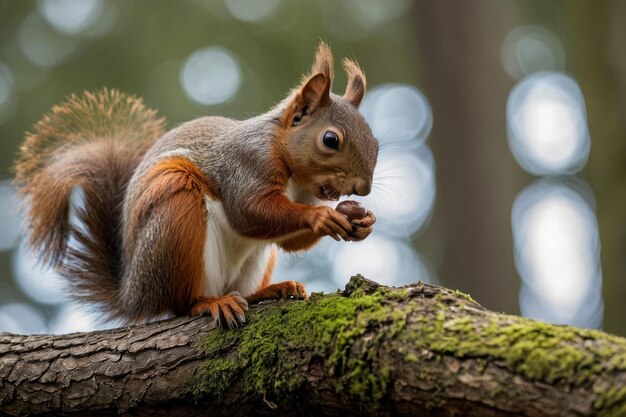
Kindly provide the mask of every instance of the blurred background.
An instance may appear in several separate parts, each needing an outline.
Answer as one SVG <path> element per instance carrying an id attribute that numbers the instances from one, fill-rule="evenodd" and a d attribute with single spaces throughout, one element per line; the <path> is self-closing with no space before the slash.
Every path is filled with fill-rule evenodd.
<path id="1" fill-rule="evenodd" d="M 362 0 L 294 2 L 283 0 L 192 0 L 186 1 L 76 0 L 0 1 L 0 330 L 18 333 L 65 332 L 101 328 L 97 315 L 64 299 L 61 282 L 53 271 L 41 270 L 23 245 L 15 190 L 11 187 L 12 164 L 26 130 L 67 94 L 108 86 L 139 95 L 173 126 L 199 116 L 217 114 L 241 119 L 263 112 L 286 95 L 308 69 L 320 37 L 331 43 L 337 63 L 342 56 L 355 57 L 367 73 L 368 93 L 360 108 L 382 145 L 373 193 L 362 200 L 379 218 L 375 233 L 358 245 L 326 239 L 310 253 L 282 256 L 274 278 L 305 281 L 310 291 L 332 291 L 343 286 L 356 271 L 385 284 L 402 285 L 420 280 L 466 291 L 487 308 L 553 322 L 596 328 L 626 336 L 626 24 L 626 1 L 472 1 Z M 347 80 L 337 64 L 334 91 L 341 94 Z"/>

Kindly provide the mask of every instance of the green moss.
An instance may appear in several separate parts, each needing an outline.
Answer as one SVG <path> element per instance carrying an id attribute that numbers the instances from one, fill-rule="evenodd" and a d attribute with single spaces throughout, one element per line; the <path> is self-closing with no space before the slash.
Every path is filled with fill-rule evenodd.
<path id="1" fill-rule="evenodd" d="M 626 371 L 626 340 L 597 331 L 580 329 L 569 326 L 559 326 L 514 316 L 484 312 L 478 315 L 470 315 L 448 319 L 446 313 L 450 308 L 447 301 L 439 299 L 436 311 L 430 311 L 431 322 L 423 321 L 421 325 L 412 327 L 412 331 L 402 336 L 411 340 L 417 348 L 425 348 L 437 354 L 447 354 L 460 358 L 485 358 L 502 361 L 512 370 L 532 380 L 554 383 L 563 380 L 578 386 L 593 386 L 598 375 L 615 370 Z M 626 405 L 626 388 L 613 388 L 595 391 L 599 398 L 593 406 L 604 411 L 600 415 L 626 415 L 621 413 Z M 588 348 L 581 348 L 581 342 L 585 342 Z"/>
<path id="2" fill-rule="evenodd" d="M 468 301 L 472 303 L 478 304 L 470 295 L 462 292 L 458 290 L 454 290 L 453 293 L 457 296 L 463 298 Z"/>
<path id="3" fill-rule="evenodd" d="M 599 415 L 604 416 L 622 416 L 626 415 L 626 403 L 624 400 L 626 397 L 626 387 L 622 386 L 601 386 L 598 383 L 594 388 L 594 392 L 599 396 L 594 403 L 594 408 L 604 411 Z"/>
<path id="4" fill-rule="evenodd" d="M 208 353 L 197 389 L 197 394 L 219 396 L 235 382 L 241 383 L 245 393 L 284 399 L 303 385 L 304 377 L 299 371 L 312 363 L 321 364 L 336 382 L 335 390 L 357 397 L 364 407 L 376 405 L 384 398 L 393 377 L 390 366 L 379 353 L 390 347 L 388 341 L 395 339 L 414 347 L 398 353 L 408 362 L 420 361 L 412 349 L 425 349 L 433 353 L 426 360 L 441 361 L 443 357 L 470 358 L 484 367 L 491 361 L 495 360 L 531 380 L 591 388 L 598 396 L 594 406 L 602 416 L 620 415 L 626 406 L 626 389 L 619 387 L 602 387 L 598 376 L 608 372 L 626 371 L 626 340 L 597 331 L 553 325 L 475 308 L 475 301 L 451 291 L 435 292 L 427 286 L 423 288 L 394 290 L 384 287 L 366 291 L 356 285 L 347 297 L 338 292 L 305 302 L 276 303 L 250 315 L 248 325 L 235 331 L 214 331 L 209 333 L 204 346 Z M 433 401 L 440 387 L 432 375 L 424 374 L 422 379 L 433 379 Z M 293 350 L 303 347 L 307 353 L 302 358 L 292 354 Z M 494 397 L 500 392 L 496 389 L 491 393 Z"/>
<path id="5" fill-rule="evenodd" d="M 419 347 L 424 347 L 435 352 L 449 353 L 457 357 L 486 357 L 503 360 L 514 370 L 532 379 L 542 380 L 551 383 L 561 378 L 571 378 L 578 375 L 578 383 L 584 383 L 593 373 L 587 372 L 595 362 L 597 356 L 593 352 L 582 350 L 570 342 L 581 337 L 581 332 L 586 337 L 593 337 L 595 333 L 566 326 L 557 326 L 512 316 L 509 324 L 502 320 L 504 316 L 486 315 L 483 321 L 477 321 L 471 316 L 446 320 L 444 309 L 440 310 L 430 325 L 416 328 L 411 337 Z"/>
<path id="6" fill-rule="evenodd" d="M 495 386 L 489 393 L 490 397 L 494 398 L 504 391 L 503 387 L 499 385 L 497 386 Z"/>
<path id="7" fill-rule="evenodd" d="M 381 287 L 376 290 L 376 294 L 381 297 L 383 297 L 390 301 L 398 301 L 407 299 L 409 293 L 406 289 L 400 288 Z"/>
<path id="8" fill-rule="evenodd" d="M 412 353 L 410 353 L 405 356 L 405 360 L 407 363 L 418 362 L 418 358 L 416 354 Z"/>
<path id="9" fill-rule="evenodd" d="M 196 395 L 211 395 L 219 397 L 237 380 L 242 380 L 244 392 L 262 396 L 268 394 L 282 398 L 302 385 L 303 376 L 300 372 L 299 363 L 295 362 L 291 350 L 305 346 L 310 353 L 310 357 L 301 359 L 308 363 L 314 358 L 321 360 L 337 381 L 336 390 L 348 392 L 363 401 L 375 403 L 385 396 L 390 375 L 389 366 L 379 359 L 378 351 L 385 339 L 394 338 L 405 326 L 406 312 L 393 308 L 387 300 L 389 293 L 386 288 L 381 292 L 376 291 L 369 295 L 357 289 L 347 298 L 338 293 L 307 302 L 277 303 L 266 307 L 262 313 L 251 314 L 247 325 L 235 331 L 223 330 L 210 332 L 204 344 L 208 359 L 204 363 L 199 383 L 196 388 Z M 366 342 L 360 337 L 372 327 L 379 329 Z M 224 357 L 224 352 L 229 352 L 233 342 L 239 347 L 229 356 Z"/>

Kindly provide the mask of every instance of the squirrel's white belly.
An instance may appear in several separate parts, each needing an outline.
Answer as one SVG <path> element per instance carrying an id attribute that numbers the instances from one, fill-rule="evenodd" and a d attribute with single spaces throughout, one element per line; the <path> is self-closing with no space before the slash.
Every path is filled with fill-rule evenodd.
<path id="1" fill-rule="evenodd" d="M 207 216 L 207 230 L 204 248 L 204 295 L 217 297 L 225 295 L 232 291 L 237 291 L 243 296 L 248 296 L 256 291 L 261 282 L 270 257 L 271 247 L 271 242 L 243 237 L 235 232 L 230 226 L 220 203 L 206 198 Z"/>

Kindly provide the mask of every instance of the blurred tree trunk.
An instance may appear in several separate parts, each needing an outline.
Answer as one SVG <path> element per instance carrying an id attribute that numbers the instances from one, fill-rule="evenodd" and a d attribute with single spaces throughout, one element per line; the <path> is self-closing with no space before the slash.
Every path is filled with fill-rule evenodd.
<path id="1" fill-rule="evenodd" d="M 595 192 L 600 235 L 605 307 L 605 329 L 620 334 L 626 334 L 625 309 L 623 301 L 626 296 L 626 142 L 626 25 L 626 6 L 623 2 L 549 1 L 518 2 L 502 1 L 465 2 L 448 0 L 436 2 L 419 2 L 414 9 L 423 61 L 425 91 L 431 101 L 435 121 L 431 141 L 438 164 L 438 205 L 435 220 L 443 230 L 444 260 L 439 274 L 446 285 L 461 288 L 474 287 L 474 295 L 491 309 L 504 310 L 517 303 L 518 280 L 513 265 L 513 251 L 510 227 L 510 210 L 515 197 L 530 180 L 514 160 L 506 144 L 505 110 L 507 97 L 514 83 L 504 73 L 500 60 L 500 48 L 505 35 L 518 24 L 540 24 L 552 31 L 565 42 L 568 70 L 580 84 L 586 101 L 592 149 L 589 161 L 583 173 Z M 456 122 L 445 125 L 438 123 L 438 114 Z M 463 281 L 455 281 L 452 277 L 463 277 Z"/>
<path id="2" fill-rule="evenodd" d="M 595 193 L 600 236 L 605 308 L 604 327 L 608 331 L 622 335 L 626 334 L 626 306 L 623 302 L 626 298 L 626 40 L 626 3 L 617 1 L 563 1 L 564 14 L 557 24 L 562 29 L 567 49 L 568 69 L 580 84 L 585 98 L 592 146 L 590 157 L 584 173 Z"/>
<path id="3" fill-rule="evenodd" d="M 471 288 L 474 296 L 487 307 L 499 311 L 511 311 L 518 303 L 519 281 L 513 264 L 513 246 L 510 220 L 512 203 L 527 181 L 526 176 L 513 158 L 507 144 L 505 115 L 507 98 L 513 83 L 502 69 L 500 50 L 502 41 L 510 29 L 515 25 L 516 3 L 508 1 L 471 2 L 470 1 L 418 1 L 413 8 L 417 30 L 417 38 L 422 59 L 423 89 L 432 106 L 434 123 L 430 141 L 437 163 L 437 206 L 434 219 L 435 226 L 441 228 L 443 244 L 443 261 L 438 273 L 444 285 L 465 290 Z"/>

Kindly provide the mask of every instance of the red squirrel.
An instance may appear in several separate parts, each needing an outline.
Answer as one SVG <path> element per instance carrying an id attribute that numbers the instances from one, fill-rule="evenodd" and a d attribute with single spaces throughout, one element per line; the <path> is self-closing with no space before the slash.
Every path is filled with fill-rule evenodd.
<path id="1" fill-rule="evenodd" d="M 371 189 L 379 145 L 357 108 L 365 93 L 366 77 L 357 63 L 345 58 L 343 64 L 349 80 L 343 97 L 332 93 L 333 59 L 329 47 L 323 42 L 318 46 L 311 71 L 287 97 L 265 114 L 241 121 L 216 116 L 200 117 L 164 133 L 164 120 L 156 118 L 156 112 L 145 108 L 140 99 L 110 90 L 70 97 L 65 103 L 55 106 L 26 137 L 16 164 L 16 183 L 25 202 L 26 228 L 30 246 L 41 255 L 44 262 L 57 269 L 68 281 L 73 298 L 98 305 L 109 318 L 135 323 L 166 315 L 208 314 L 232 329 L 244 323 L 248 304 L 267 299 L 287 298 L 308 299 L 304 284 L 292 281 L 270 284 L 279 246 L 287 252 L 311 249 L 323 236 L 352 241 L 364 240 L 371 232 L 376 217 L 369 211 L 365 218 L 351 221 L 326 204 L 344 195 L 367 195 Z M 70 193 L 76 185 L 82 190 L 83 204 L 75 209 L 78 222 L 70 221 Z"/>

